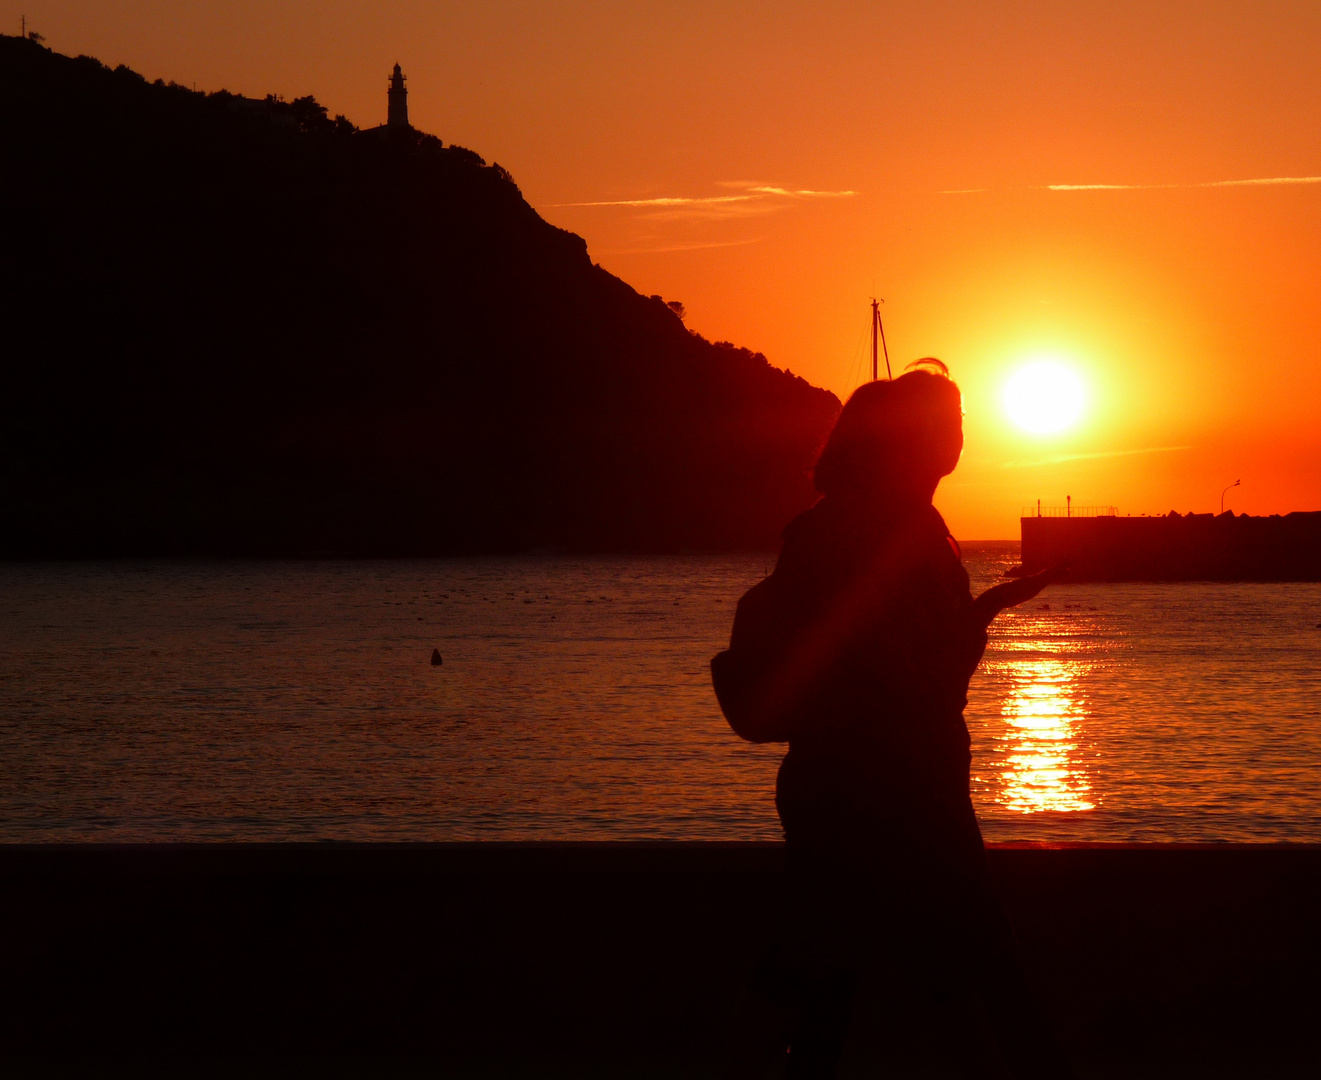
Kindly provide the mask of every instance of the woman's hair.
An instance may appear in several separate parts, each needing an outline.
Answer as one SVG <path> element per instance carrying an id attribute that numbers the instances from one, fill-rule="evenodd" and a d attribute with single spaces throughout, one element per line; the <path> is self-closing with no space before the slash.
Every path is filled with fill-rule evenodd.
<path id="1" fill-rule="evenodd" d="M 840 413 L 815 466 L 813 476 L 816 489 L 825 495 L 850 487 L 871 487 L 881 481 L 910 478 L 934 481 L 954 471 L 963 446 L 961 393 L 941 361 L 929 357 L 912 363 L 898 379 L 865 383 L 854 392 Z"/>

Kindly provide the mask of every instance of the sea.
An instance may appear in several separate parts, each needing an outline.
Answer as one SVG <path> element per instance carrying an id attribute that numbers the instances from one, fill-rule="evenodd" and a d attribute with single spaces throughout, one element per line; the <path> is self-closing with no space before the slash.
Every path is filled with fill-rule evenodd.
<path id="1" fill-rule="evenodd" d="M 772 569 L 774 556 L 538 557 L 368 561 L 144 561 L 0 564 L 0 842 L 687 840 L 778 839 L 772 789 L 783 747 L 745 744 L 726 726 L 710 690 L 708 659 L 725 645 L 738 596 Z M 1059 584 L 997 620 L 966 711 L 974 752 L 972 792 L 986 838 L 995 841 L 1321 841 L 1321 583 Z M 978 592 L 1017 562 L 1017 543 L 965 544 L 965 562 Z"/>

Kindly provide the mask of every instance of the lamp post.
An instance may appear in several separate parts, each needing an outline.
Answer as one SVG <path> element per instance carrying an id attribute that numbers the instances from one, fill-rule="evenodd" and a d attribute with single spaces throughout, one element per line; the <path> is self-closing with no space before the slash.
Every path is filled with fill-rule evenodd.
<path id="1" fill-rule="evenodd" d="M 1220 503 L 1220 513 L 1224 514 L 1224 498 L 1226 493 L 1233 488 L 1239 486 L 1242 480 L 1235 480 L 1232 484 L 1228 485 L 1222 492 Z"/>

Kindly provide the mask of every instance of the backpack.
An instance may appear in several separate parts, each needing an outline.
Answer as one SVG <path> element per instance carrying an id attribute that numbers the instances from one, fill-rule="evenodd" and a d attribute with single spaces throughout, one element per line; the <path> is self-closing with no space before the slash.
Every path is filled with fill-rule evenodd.
<path id="1" fill-rule="evenodd" d="M 779 678 L 790 655 L 797 624 L 780 594 L 780 584 L 773 574 L 753 586 L 738 602 L 732 629 L 729 648 L 717 654 L 711 661 L 712 680 L 718 702 L 732 729 L 742 738 L 755 743 L 780 742 L 789 740 L 794 710 L 783 678 Z"/>

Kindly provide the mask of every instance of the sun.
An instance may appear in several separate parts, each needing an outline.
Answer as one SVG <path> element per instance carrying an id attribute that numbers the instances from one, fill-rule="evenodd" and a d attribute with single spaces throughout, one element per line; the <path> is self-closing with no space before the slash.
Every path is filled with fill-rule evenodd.
<path id="1" fill-rule="evenodd" d="M 1003 393 L 1003 406 L 1010 419 L 1020 428 L 1034 434 L 1048 434 L 1061 432 L 1073 426 L 1082 414 L 1085 396 L 1082 382 L 1071 369 L 1053 361 L 1036 361 L 1021 368 L 1008 380 Z"/>

